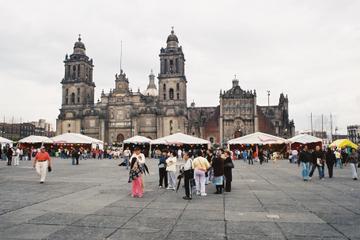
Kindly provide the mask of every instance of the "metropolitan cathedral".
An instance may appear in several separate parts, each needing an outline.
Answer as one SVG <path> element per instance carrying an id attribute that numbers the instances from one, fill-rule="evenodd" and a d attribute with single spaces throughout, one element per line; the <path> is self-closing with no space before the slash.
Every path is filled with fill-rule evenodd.
<path id="1" fill-rule="evenodd" d="M 290 138 L 294 133 L 294 122 L 289 120 L 288 109 L 288 95 L 280 94 L 278 105 L 266 106 L 257 106 L 256 90 L 243 90 L 239 85 L 239 81 L 235 78 L 232 82 L 232 88 L 225 91 L 220 91 L 218 106 L 204 107 L 196 107 L 194 101 L 188 106 L 187 99 L 187 80 L 185 74 L 185 59 L 182 47 L 179 43 L 178 38 L 172 30 L 166 41 L 166 47 L 160 49 L 160 71 L 157 77 L 157 86 L 154 73 L 150 73 L 148 86 L 144 92 L 134 91 L 130 88 L 128 78 L 122 69 L 119 74 L 115 74 L 115 87 L 107 93 L 103 91 L 99 100 L 95 103 L 94 99 L 95 83 L 93 77 L 93 60 L 86 55 L 86 48 L 80 37 L 74 45 L 73 52 L 70 56 L 66 55 L 64 60 L 65 74 L 61 82 L 62 86 L 62 104 L 57 121 L 57 135 L 68 132 L 81 133 L 102 140 L 108 144 L 119 143 L 132 136 L 139 135 L 154 139 L 178 132 L 184 133 L 206 139 L 213 143 L 222 144 L 233 138 L 259 131 Z"/>

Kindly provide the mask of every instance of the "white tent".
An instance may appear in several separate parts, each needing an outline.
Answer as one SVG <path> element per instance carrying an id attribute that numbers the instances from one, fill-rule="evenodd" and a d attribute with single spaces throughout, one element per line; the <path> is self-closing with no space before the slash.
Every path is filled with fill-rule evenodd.
<path id="1" fill-rule="evenodd" d="M 9 144 L 14 142 L 10 140 L 0 136 L 0 144 Z"/>
<path id="2" fill-rule="evenodd" d="M 20 143 L 51 143 L 49 144 L 53 143 L 53 140 L 45 136 L 30 135 L 30 136 L 24 138 L 18 141 Z"/>
<path id="3" fill-rule="evenodd" d="M 257 132 L 250 134 L 237 138 L 230 140 L 227 142 L 229 145 L 236 144 L 252 144 L 259 145 L 278 144 L 283 144 L 287 142 L 287 140 L 283 138 L 264 133 L 260 132 Z"/>
<path id="4" fill-rule="evenodd" d="M 314 143 L 322 142 L 322 139 L 306 134 L 299 134 L 287 140 L 290 141 L 292 143 L 299 143 L 303 144 Z"/>
<path id="5" fill-rule="evenodd" d="M 97 145 L 101 150 L 103 147 L 103 141 L 81 134 L 77 133 L 66 133 L 50 138 L 57 144 L 91 144 L 94 149 Z"/>
<path id="6" fill-rule="evenodd" d="M 190 144 L 197 145 L 210 144 L 210 141 L 209 141 L 199 138 L 181 133 L 176 133 L 171 135 L 170 135 L 160 138 L 151 141 L 152 146 L 153 145 L 158 145 L 162 144 L 166 145 L 177 144 Z"/>
<path id="7" fill-rule="evenodd" d="M 11 147 L 13 145 L 13 141 L 10 140 L 2 137 L 0 137 L 0 147 L 3 145 L 7 145 L 8 143 Z"/>
<path id="8" fill-rule="evenodd" d="M 128 145 L 128 143 L 139 144 L 150 143 L 151 141 L 151 139 L 141 136 L 138 135 L 134 136 L 123 141 L 123 143 L 127 143 Z"/>

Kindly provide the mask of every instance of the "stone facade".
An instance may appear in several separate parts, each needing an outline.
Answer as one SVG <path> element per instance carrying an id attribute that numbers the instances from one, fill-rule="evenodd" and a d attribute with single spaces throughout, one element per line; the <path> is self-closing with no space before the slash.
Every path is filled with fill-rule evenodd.
<path id="1" fill-rule="evenodd" d="M 288 106 L 287 97 L 282 96 L 278 106 L 260 107 L 256 105 L 256 92 L 242 90 L 237 79 L 233 79 L 233 87 L 229 90 L 220 93 L 220 105 L 212 107 L 196 107 L 194 102 L 188 108 L 187 101 L 187 80 L 185 76 L 185 56 L 173 29 L 166 42 L 166 47 L 160 49 L 160 71 L 158 75 L 158 89 L 155 83 L 155 76 L 151 70 L 149 77 L 149 83 L 145 92 L 133 91 L 129 86 L 129 80 L 122 69 L 119 74 L 115 74 L 115 88 L 106 93 L 101 92 L 101 99 L 94 103 L 94 92 L 95 84 L 92 77 L 93 69 L 93 61 L 86 54 L 85 47 L 80 37 L 75 44 L 73 54 L 64 56 L 65 72 L 62 82 L 62 104 L 57 121 L 57 134 L 68 132 L 82 133 L 109 143 L 120 143 L 125 139 L 135 135 L 142 135 L 153 139 L 175 133 L 181 132 L 207 139 L 214 143 L 223 143 L 232 138 L 260 130 L 282 136 L 287 131 L 283 130 L 291 125 L 288 118 Z"/>

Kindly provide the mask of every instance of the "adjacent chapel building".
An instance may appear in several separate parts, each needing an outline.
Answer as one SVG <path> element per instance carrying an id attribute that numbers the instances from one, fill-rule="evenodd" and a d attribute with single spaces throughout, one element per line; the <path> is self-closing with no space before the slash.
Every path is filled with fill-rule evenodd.
<path id="1" fill-rule="evenodd" d="M 280 95 L 278 105 L 270 106 L 257 106 L 256 90 L 242 90 L 237 79 L 232 80 L 232 88 L 226 91 L 220 91 L 218 106 L 204 107 L 197 107 L 194 102 L 188 105 L 187 100 L 187 79 L 185 75 L 185 56 L 173 29 L 166 42 L 166 47 L 160 49 L 160 71 L 156 79 L 152 70 L 149 76 L 149 84 L 144 92 L 134 91 L 129 87 L 129 80 L 122 69 L 119 74 L 115 74 L 115 87 L 107 93 L 101 92 L 101 99 L 96 102 L 94 100 L 95 83 L 93 77 L 93 60 L 86 55 L 86 48 L 80 37 L 74 46 L 71 56 L 66 55 L 64 60 L 65 70 L 64 77 L 61 82 L 62 88 L 62 103 L 57 122 L 57 134 L 69 132 L 81 133 L 104 141 L 109 144 L 120 143 L 125 139 L 135 135 L 141 135 L 153 139 L 179 132 L 185 133 L 209 140 L 213 143 L 222 144 L 233 138 L 255 132 L 260 131 L 288 138 L 294 134 L 294 122 L 289 120 L 288 107 L 288 97 L 283 94 Z"/>

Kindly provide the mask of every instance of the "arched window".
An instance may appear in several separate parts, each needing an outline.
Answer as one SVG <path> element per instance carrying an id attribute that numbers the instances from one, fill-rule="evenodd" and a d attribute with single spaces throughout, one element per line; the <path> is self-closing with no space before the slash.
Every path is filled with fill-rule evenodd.
<path id="1" fill-rule="evenodd" d="M 166 100 L 166 94 L 164 92 L 163 99 Z"/>
<path id="2" fill-rule="evenodd" d="M 75 93 L 71 93 L 71 101 L 70 99 L 71 103 L 71 104 L 75 104 Z"/>
<path id="3" fill-rule="evenodd" d="M 176 86 L 176 90 L 179 91 L 180 89 L 179 83 L 177 83 Z"/>
<path id="4" fill-rule="evenodd" d="M 179 93 L 177 93 L 177 100 L 181 99 L 180 98 Z"/>
<path id="5" fill-rule="evenodd" d="M 76 75 L 76 67 L 77 66 L 73 65 L 72 78 L 73 79 L 75 79 Z"/>
<path id="6" fill-rule="evenodd" d="M 170 64 L 169 69 L 170 73 L 173 73 L 174 71 L 174 64 L 173 60 L 170 60 Z"/>
<path id="7" fill-rule="evenodd" d="M 80 103 L 80 88 L 77 88 L 77 103 Z"/>
<path id="8" fill-rule="evenodd" d="M 80 77 L 80 65 L 78 65 L 77 76 Z"/>
<path id="9" fill-rule="evenodd" d="M 163 91 L 166 91 L 166 84 L 163 84 Z"/>
<path id="10" fill-rule="evenodd" d="M 68 99 L 69 91 L 67 88 L 65 91 L 65 104 L 68 104 Z"/>
<path id="11" fill-rule="evenodd" d="M 172 100 L 174 99 L 174 91 L 171 87 L 169 90 L 169 99 Z"/>

